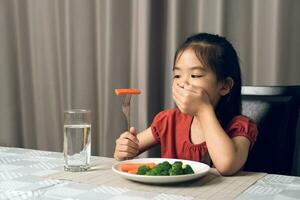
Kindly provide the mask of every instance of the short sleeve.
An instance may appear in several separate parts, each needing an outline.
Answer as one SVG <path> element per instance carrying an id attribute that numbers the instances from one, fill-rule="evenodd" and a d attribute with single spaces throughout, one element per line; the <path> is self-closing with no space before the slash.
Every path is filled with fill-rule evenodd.
<path id="1" fill-rule="evenodd" d="M 258 133 L 258 131 L 257 126 L 255 122 L 249 118 L 245 116 L 240 115 L 235 117 L 234 117 L 230 123 L 226 131 L 228 135 L 232 138 L 238 136 L 242 136 L 247 138 L 250 142 L 250 147 L 252 148 L 256 140 Z"/>
<path id="2" fill-rule="evenodd" d="M 168 120 L 169 112 L 166 110 L 157 114 L 153 120 L 151 127 L 152 133 L 157 143 L 161 142 L 160 141 L 161 135 L 159 134 L 165 133 L 168 125 Z"/>

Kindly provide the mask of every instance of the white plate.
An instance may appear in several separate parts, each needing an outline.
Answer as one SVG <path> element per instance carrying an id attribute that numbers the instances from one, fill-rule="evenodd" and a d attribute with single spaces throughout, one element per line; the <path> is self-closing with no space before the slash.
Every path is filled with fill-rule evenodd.
<path id="1" fill-rule="evenodd" d="M 174 159 L 160 158 L 144 158 L 140 159 L 136 159 L 128 160 L 117 163 L 112 166 L 112 170 L 120 175 L 125 178 L 131 180 L 146 183 L 153 183 L 157 184 L 168 183 L 173 183 L 187 181 L 191 180 L 196 179 L 205 175 L 209 171 L 210 167 L 204 163 L 187 160 Z M 158 163 L 165 162 L 163 161 L 167 161 L 171 164 L 175 162 L 176 161 L 180 161 L 184 164 L 189 164 L 193 169 L 195 173 L 196 174 L 192 174 L 173 176 L 153 176 L 137 175 L 124 172 L 120 170 L 120 166 L 124 163 L 150 163 L 148 162 Z"/>

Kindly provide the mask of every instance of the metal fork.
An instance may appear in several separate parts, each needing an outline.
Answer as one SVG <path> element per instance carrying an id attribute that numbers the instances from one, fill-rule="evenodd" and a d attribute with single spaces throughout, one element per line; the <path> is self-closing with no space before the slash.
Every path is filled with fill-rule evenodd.
<path id="1" fill-rule="evenodd" d="M 128 132 L 130 128 L 130 108 L 131 94 L 127 94 L 127 96 L 126 94 L 123 100 L 122 106 L 122 110 L 126 118 L 127 122 Z"/>

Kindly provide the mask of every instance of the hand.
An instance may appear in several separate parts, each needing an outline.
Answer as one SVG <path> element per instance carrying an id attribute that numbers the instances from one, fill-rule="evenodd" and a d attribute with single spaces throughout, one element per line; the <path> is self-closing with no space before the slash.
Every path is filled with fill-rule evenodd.
<path id="1" fill-rule="evenodd" d="M 132 158 L 139 154 L 139 142 L 137 137 L 135 128 L 133 127 L 131 127 L 129 131 L 122 133 L 120 137 L 116 140 L 116 145 L 114 154 L 114 158 L 117 160 L 123 160 Z"/>
<path id="2" fill-rule="evenodd" d="M 207 93 L 203 88 L 195 86 L 190 85 L 180 86 L 176 83 L 173 83 L 172 89 L 173 93 L 173 98 L 180 111 L 186 114 L 192 115 L 195 116 L 200 112 L 206 107 L 211 107 L 212 105 L 210 101 L 209 97 Z"/>

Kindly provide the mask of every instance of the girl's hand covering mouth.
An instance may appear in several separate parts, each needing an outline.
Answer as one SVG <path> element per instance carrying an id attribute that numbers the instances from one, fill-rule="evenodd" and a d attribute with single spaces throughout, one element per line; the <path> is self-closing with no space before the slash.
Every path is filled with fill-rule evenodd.
<path id="1" fill-rule="evenodd" d="M 202 88 L 197 86 L 190 85 L 178 86 L 180 85 L 176 83 L 172 85 L 173 98 L 180 111 L 186 114 L 192 115 L 194 116 L 198 114 L 204 107 L 211 106 L 211 101 L 210 103 L 209 97 L 206 91 Z"/>

